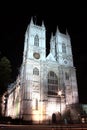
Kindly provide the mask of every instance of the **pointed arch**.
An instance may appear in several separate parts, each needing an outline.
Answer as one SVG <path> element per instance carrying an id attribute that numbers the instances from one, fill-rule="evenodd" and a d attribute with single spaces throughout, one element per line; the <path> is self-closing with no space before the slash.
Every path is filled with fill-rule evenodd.
<path id="1" fill-rule="evenodd" d="M 36 34 L 34 38 L 34 44 L 35 46 L 39 46 L 39 36 Z"/>
<path id="2" fill-rule="evenodd" d="M 52 115 L 52 123 L 56 123 L 56 114 L 54 112 Z"/>
<path id="3" fill-rule="evenodd" d="M 35 67 L 33 70 L 33 75 L 39 75 L 39 69 Z"/>
<path id="4" fill-rule="evenodd" d="M 64 43 L 62 45 L 62 52 L 65 53 L 66 53 L 66 47 Z"/>
<path id="5" fill-rule="evenodd" d="M 47 76 L 48 86 L 48 95 L 57 95 L 58 87 L 58 78 L 56 74 L 52 71 L 50 71 Z"/>
<path id="6" fill-rule="evenodd" d="M 36 110 L 38 110 L 38 99 L 36 99 Z"/>
<path id="7" fill-rule="evenodd" d="M 69 76 L 68 72 L 65 72 L 65 79 L 68 80 L 69 80 Z"/>

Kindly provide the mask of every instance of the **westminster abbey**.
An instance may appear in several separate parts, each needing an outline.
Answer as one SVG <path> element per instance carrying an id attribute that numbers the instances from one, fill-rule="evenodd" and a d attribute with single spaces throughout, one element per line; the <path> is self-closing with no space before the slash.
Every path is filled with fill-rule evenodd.
<path id="1" fill-rule="evenodd" d="M 6 113 L 7 116 L 11 116 L 13 118 L 21 118 L 24 120 L 31 121 L 34 123 L 43 123 L 43 122 L 47 123 L 52 122 L 56 122 L 64 118 L 66 118 L 69 116 L 65 116 L 70 114 L 72 120 L 76 120 L 78 114 L 77 105 L 79 101 L 78 100 L 78 92 L 76 74 L 76 70 L 73 63 L 73 59 L 71 41 L 70 36 L 68 33 L 64 34 L 61 33 L 57 27 L 57 29 L 54 36 L 52 33 L 50 40 L 50 50 L 48 55 L 46 55 L 46 29 L 43 21 L 41 26 L 35 25 L 32 18 L 29 24 L 25 33 L 24 47 L 23 56 L 23 61 L 20 68 L 20 74 L 19 74 L 17 79 L 8 89 L 8 97 Z"/>

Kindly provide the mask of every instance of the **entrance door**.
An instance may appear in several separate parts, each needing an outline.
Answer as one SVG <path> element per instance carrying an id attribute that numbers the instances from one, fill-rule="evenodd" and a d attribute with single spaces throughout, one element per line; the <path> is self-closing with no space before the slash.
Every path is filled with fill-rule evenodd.
<path id="1" fill-rule="evenodd" d="M 56 123 L 56 114 L 54 112 L 52 115 L 52 123 Z"/>

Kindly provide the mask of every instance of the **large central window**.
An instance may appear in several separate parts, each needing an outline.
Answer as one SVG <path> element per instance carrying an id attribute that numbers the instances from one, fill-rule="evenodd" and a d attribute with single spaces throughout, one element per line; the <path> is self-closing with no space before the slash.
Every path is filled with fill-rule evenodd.
<path id="1" fill-rule="evenodd" d="M 52 71 L 51 70 L 48 74 L 48 95 L 57 95 L 58 89 L 58 78 L 54 72 Z"/>

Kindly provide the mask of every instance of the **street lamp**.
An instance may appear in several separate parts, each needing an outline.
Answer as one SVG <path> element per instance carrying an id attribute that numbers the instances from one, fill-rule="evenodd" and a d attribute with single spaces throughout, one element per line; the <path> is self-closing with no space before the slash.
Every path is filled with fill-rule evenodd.
<path id="1" fill-rule="evenodd" d="M 61 113 L 61 99 L 62 91 L 60 90 L 58 91 L 58 95 L 60 98 L 60 115 Z"/>

